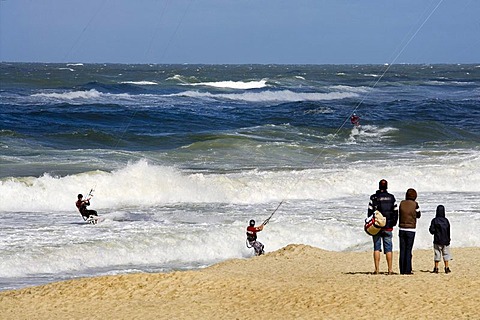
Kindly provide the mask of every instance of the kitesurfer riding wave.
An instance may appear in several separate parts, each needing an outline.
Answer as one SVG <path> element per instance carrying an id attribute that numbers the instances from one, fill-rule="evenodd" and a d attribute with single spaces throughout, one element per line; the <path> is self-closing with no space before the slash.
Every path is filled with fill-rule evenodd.
<path id="1" fill-rule="evenodd" d="M 87 206 L 91 205 L 90 204 L 90 198 L 83 200 L 83 196 L 82 194 L 78 194 L 76 204 L 76 206 L 85 221 L 93 216 L 96 217 L 98 216 L 96 211 L 87 209 Z"/>
<path id="2" fill-rule="evenodd" d="M 350 119 L 351 123 L 356 127 L 360 126 L 360 118 L 361 117 L 357 116 L 354 112 Z"/>

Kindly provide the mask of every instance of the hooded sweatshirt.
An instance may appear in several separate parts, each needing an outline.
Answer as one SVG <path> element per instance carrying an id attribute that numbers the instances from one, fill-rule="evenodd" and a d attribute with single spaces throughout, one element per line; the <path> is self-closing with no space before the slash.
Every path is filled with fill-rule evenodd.
<path id="1" fill-rule="evenodd" d="M 429 228 L 429 231 L 434 237 L 433 243 L 439 245 L 450 245 L 450 225 L 449 221 L 445 216 L 445 209 L 443 205 L 438 205 L 436 211 L 436 218 L 432 219 L 431 224 Z"/>
<path id="2" fill-rule="evenodd" d="M 413 189 L 407 189 L 405 200 L 402 200 L 399 207 L 399 224 L 400 230 L 411 231 L 415 231 L 417 219 L 420 218 L 421 214 L 418 203 L 415 201 L 417 197 L 417 192 Z"/>

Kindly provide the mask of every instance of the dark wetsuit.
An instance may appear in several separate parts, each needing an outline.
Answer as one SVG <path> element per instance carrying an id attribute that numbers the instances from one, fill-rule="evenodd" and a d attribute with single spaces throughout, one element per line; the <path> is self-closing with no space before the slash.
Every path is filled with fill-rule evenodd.
<path id="1" fill-rule="evenodd" d="M 350 119 L 351 123 L 355 126 L 359 126 L 360 124 L 360 117 L 355 115 L 352 115 Z"/>
<path id="2" fill-rule="evenodd" d="M 96 211 L 94 210 L 88 210 L 87 208 L 90 204 L 89 200 L 78 200 L 76 203 L 76 205 L 84 220 L 88 219 L 91 216 L 98 216 Z"/>

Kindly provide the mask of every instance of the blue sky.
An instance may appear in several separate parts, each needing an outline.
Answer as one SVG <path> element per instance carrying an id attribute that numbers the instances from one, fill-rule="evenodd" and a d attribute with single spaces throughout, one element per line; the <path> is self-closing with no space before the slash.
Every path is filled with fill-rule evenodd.
<path id="1" fill-rule="evenodd" d="M 480 0 L 474 0 L 259 0 L 24 0 L 0 0 L 0 61 L 40 62 L 185 63 L 220 63 L 336 64 L 403 63 L 480 63 Z"/>

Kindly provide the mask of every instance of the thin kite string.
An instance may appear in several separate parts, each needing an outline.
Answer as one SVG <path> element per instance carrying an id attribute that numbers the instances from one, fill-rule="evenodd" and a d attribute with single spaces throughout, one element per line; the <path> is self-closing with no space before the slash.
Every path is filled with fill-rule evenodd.
<path id="1" fill-rule="evenodd" d="M 80 34 L 76 39 L 71 47 L 64 56 L 63 61 L 68 62 L 67 60 L 74 49 L 77 45 L 84 34 L 89 27 L 98 15 L 102 10 L 108 0 L 104 0 L 101 4 L 99 8 L 97 10 L 93 10 L 96 12 L 94 14 L 87 23 Z"/>
<path id="2" fill-rule="evenodd" d="M 150 40 L 149 45 L 144 55 L 144 59 L 146 59 L 148 54 L 149 54 L 153 45 L 154 40 L 160 28 L 161 23 L 163 22 L 163 18 L 165 14 L 165 13 L 170 5 L 170 1 L 165 1 L 165 2 L 159 17 L 157 21 L 157 23 L 154 29 L 155 31 L 152 35 L 151 39 Z"/>
<path id="3" fill-rule="evenodd" d="M 363 97 L 360 101 L 345 119 L 342 124 L 338 127 L 334 134 L 330 138 L 331 140 L 333 136 L 336 136 L 345 125 L 350 118 L 356 111 L 369 95 L 371 92 L 378 84 L 389 70 L 393 64 L 395 64 L 397 60 L 407 47 L 420 31 L 444 0 L 440 0 L 435 7 L 430 13 L 424 20 L 423 22 L 402 48 L 400 51 L 394 58 L 381 75 L 374 83 L 370 89 Z M 303 175 L 296 180 L 294 184 L 290 187 L 285 197 L 281 200 L 277 206 L 270 215 L 268 219 L 272 217 L 275 212 L 280 208 L 295 187 L 304 179 L 305 175 Z M 310 165 L 311 168 L 325 152 L 323 148 L 315 158 Z"/>
<path id="4" fill-rule="evenodd" d="M 179 29 L 182 23 L 194 0 L 191 0 L 186 7 L 181 18 L 176 27 L 165 48 L 161 57 L 161 61 L 162 60 L 171 44 Z M 138 111 L 137 107 L 133 113 L 130 117 L 127 125 L 123 131 L 114 147 L 115 148 L 117 147 L 120 141 L 124 136 L 126 132 L 129 128 L 132 122 Z M 150 45 L 147 50 L 150 51 L 152 43 L 150 43 Z M 153 36 L 151 41 L 153 42 Z M 162 15 L 163 17 L 163 13 L 162 11 Z M 166 7 L 165 5 L 164 10 Z M 169 4 L 168 2 L 167 5 Z"/>
<path id="5" fill-rule="evenodd" d="M 396 62 L 400 56 L 411 42 L 416 36 L 423 27 L 434 13 L 444 0 L 440 0 L 438 3 L 415 32 L 410 38 L 400 51 L 394 58 L 381 75 L 374 83 L 368 92 L 365 94 L 361 100 L 355 107 L 337 130 L 335 133 L 335 136 L 343 128 L 350 117 L 360 106 L 366 99 L 377 85 L 382 80 L 385 75 L 390 69 L 392 65 L 396 63 Z"/>

